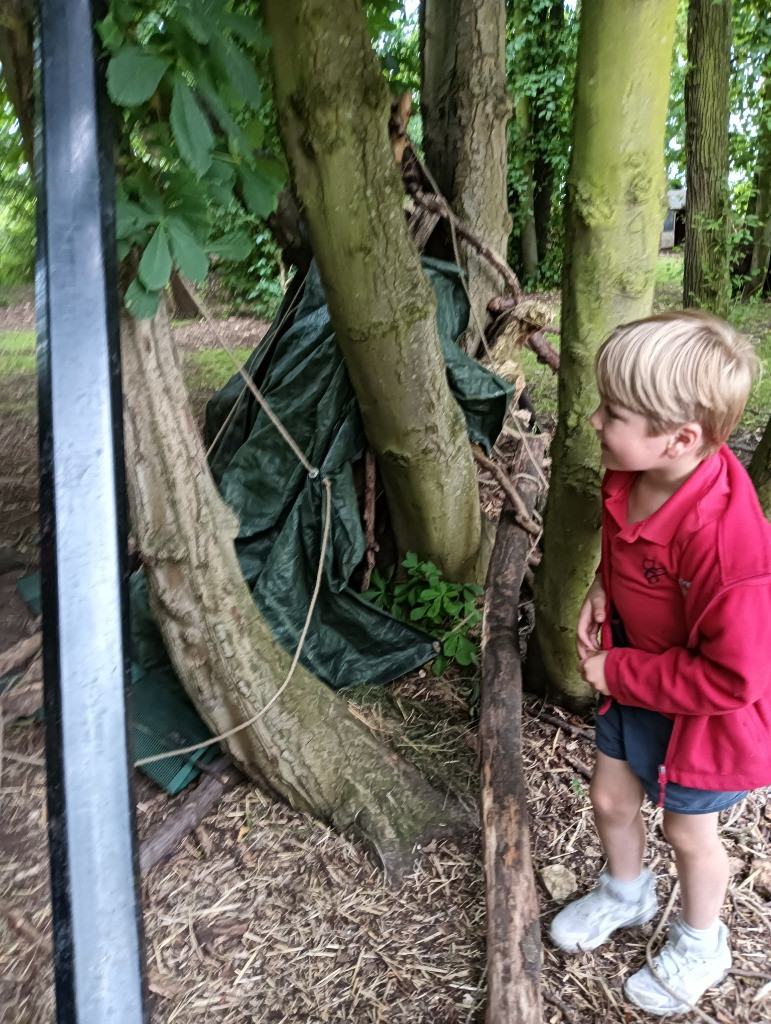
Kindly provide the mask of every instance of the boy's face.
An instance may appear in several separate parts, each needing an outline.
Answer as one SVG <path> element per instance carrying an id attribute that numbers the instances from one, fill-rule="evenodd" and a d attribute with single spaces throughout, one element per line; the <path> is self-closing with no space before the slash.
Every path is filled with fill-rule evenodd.
<path id="1" fill-rule="evenodd" d="M 602 466 L 609 469 L 642 472 L 661 468 L 669 463 L 668 453 L 672 439 L 670 434 L 652 434 L 648 420 L 643 416 L 617 404 L 601 399 L 600 403 L 588 420 L 595 430 L 600 441 Z"/>

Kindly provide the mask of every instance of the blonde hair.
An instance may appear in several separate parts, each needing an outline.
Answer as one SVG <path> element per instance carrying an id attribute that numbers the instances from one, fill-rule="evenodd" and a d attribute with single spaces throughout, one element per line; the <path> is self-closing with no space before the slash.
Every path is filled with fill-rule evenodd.
<path id="1" fill-rule="evenodd" d="M 726 440 L 741 416 L 758 367 L 758 360 L 751 342 L 722 319 L 703 311 L 691 309 L 664 313 L 617 327 L 597 352 L 595 366 L 598 389 L 604 400 L 623 406 L 647 418 L 653 434 L 666 433 L 688 422 L 697 422 L 703 429 L 705 450 L 716 449 Z"/>

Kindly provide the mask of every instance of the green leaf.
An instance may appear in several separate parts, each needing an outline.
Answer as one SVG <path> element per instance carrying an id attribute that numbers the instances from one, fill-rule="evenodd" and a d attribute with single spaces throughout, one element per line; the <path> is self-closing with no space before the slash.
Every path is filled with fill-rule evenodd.
<path id="1" fill-rule="evenodd" d="M 216 51 L 218 63 L 222 72 L 229 83 L 240 106 L 245 103 L 256 111 L 262 104 L 262 87 L 253 65 L 236 45 L 228 39 L 219 37 L 216 42 Z"/>
<path id="2" fill-rule="evenodd" d="M 116 238 L 123 239 L 130 237 L 140 230 L 158 222 L 158 216 L 143 209 L 140 205 L 129 200 L 118 197 L 116 201 Z"/>
<path id="3" fill-rule="evenodd" d="M 460 638 L 458 633 L 454 632 L 451 632 L 446 635 L 442 645 L 443 653 L 448 657 L 454 657 L 456 652 Z"/>
<path id="4" fill-rule="evenodd" d="M 209 169 L 212 161 L 212 151 L 214 140 L 211 130 L 192 90 L 183 79 L 177 78 L 174 85 L 171 107 L 170 119 L 173 135 L 183 160 L 199 178 Z"/>
<path id="5" fill-rule="evenodd" d="M 464 666 L 477 663 L 477 653 L 476 646 L 467 638 L 463 636 L 458 636 L 458 642 L 454 656 L 459 665 Z"/>
<path id="6" fill-rule="evenodd" d="M 256 46 L 267 46 L 267 35 L 255 19 L 246 15 L 224 12 L 220 16 L 220 20 L 232 33 L 246 42 Z"/>
<path id="7" fill-rule="evenodd" d="M 177 10 L 177 15 L 187 31 L 194 40 L 199 43 L 205 45 L 210 41 L 212 30 L 212 23 L 195 11 L 181 6 Z"/>
<path id="8" fill-rule="evenodd" d="M 408 552 L 405 557 L 402 564 L 405 568 L 409 568 L 417 566 L 418 562 L 417 554 L 413 552 Z"/>
<path id="9" fill-rule="evenodd" d="M 426 606 L 422 605 L 418 605 L 413 607 L 411 611 L 409 616 L 411 621 L 416 621 L 424 617 L 426 612 Z"/>
<path id="10" fill-rule="evenodd" d="M 118 51 L 123 43 L 124 37 L 124 33 L 118 25 L 112 12 L 95 25 L 97 31 L 105 49 L 114 54 Z"/>
<path id="11" fill-rule="evenodd" d="M 435 589 L 431 588 L 427 588 L 420 592 L 419 596 L 422 601 L 428 602 L 439 596 L 439 592 Z"/>
<path id="12" fill-rule="evenodd" d="M 442 674 L 446 668 L 449 662 L 448 658 L 442 654 L 441 654 L 434 658 L 431 665 L 431 671 L 434 676 L 438 676 Z"/>
<path id="13" fill-rule="evenodd" d="M 129 286 L 125 294 L 124 303 L 128 312 L 137 319 L 149 319 L 157 312 L 160 296 L 160 291 L 149 291 L 145 289 L 137 278 Z"/>
<path id="14" fill-rule="evenodd" d="M 207 248 L 210 254 L 219 256 L 224 259 L 240 261 L 246 259 L 253 250 L 254 246 L 251 238 L 243 230 L 235 230 L 208 244 Z M 373 583 L 382 590 L 386 583 L 381 580 L 377 581 L 373 578 Z"/>
<path id="15" fill-rule="evenodd" d="M 170 59 L 153 55 L 138 47 L 124 47 L 109 60 L 107 71 L 107 83 L 109 95 L 113 102 L 121 106 L 137 106 L 149 100 L 155 92 L 165 72 L 171 64 Z"/>
<path id="16" fill-rule="evenodd" d="M 163 224 L 160 224 L 153 234 L 141 258 L 138 269 L 138 276 L 143 286 L 149 291 L 155 291 L 161 289 L 168 283 L 172 266 L 172 262 L 167 235 Z"/>
<path id="17" fill-rule="evenodd" d="M 277 187 L 275 179 L 265 173 L 261 167 L 251 168 L 242 164 L 240 171 L 243 187 L 243 195 L 249 210 L 258 217 L 265 219 L 272 213 L 276 206 L 277 198 L 281 186 Z"/>
<path id="18" fill-rule="evenodd" d="M 209 262 L 204 250 L 184 220 L 175 216 L 170 216 L 167 221 L 169 237 L 174 261 L 182 274 L 194 281 L 199 282 L 204 281 L 209 269 Z"/>
<path id="19" fill-rule="evenodd" d="M 438 619 L 441 613 L 441 608 L 442 600 L 441 595 L 436 597 L 431 606 L 428 614 L 431 619 L 436 620 Z"/>

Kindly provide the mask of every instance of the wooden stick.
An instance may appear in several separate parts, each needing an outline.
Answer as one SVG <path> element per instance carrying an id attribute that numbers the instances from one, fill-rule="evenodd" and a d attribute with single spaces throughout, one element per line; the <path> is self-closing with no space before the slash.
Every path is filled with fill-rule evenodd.
<path id="1" fill-rule="evenodd" d="M 519 526 L 535 537 L 540 537 L 542 529 L 530 516 L 522 499 L 512 481 L 501 466 L 488 458 L 477 448 L 472 445 L 472 450 L 475 461 L 485 469 L 492 473 L 503 489 L 514 509 L 514 516 Z"/>
<path id="2" fill-rule="evenodd" d="M 367 565 L 362 578 L 361 589 L 362 593 L 369 588 L 372 572 L 375 567 L 376 554 L 378 546 L 375 540 L 375 511 L 376 489 L 376 462 L 373 450 L 367 446 L 365 454 L 365 498 L 363 516 L 367 541 L 366 556 Z"/>
<path id="3" fill-rule="evenodd" d="M 518 278 L 506 261 L 479 238 L 468 224 L 462 221 L 454 214 L 446 200 L 442 196 L 419 190 L 412 193 L 416 203 L 446 219 L 451 222 L 457 233 L 493 266 L 505 281 L 513 296 L 520 301 L 524 294 Z"/>
<path id="4" fill-rule="evenodd" d="M 23 664 L 39 652 L 42 646 L 42 633 L 38 632 L 32 636 L 24 638 L 0 655 L 0 676 L 4 675 Z"/>
<path id="5" fill-rule="evenodd" d="M 175 851 L 182 840 L 194 830 L 208 813 L 215 807 L 225 792 L 241 781 L 244 777 L 228 756 L 224 755 L 208 766 L 219 775 L 209 775 L 201 781 L 181 806 L 174 811 L 140 847 L 140 872 L 143 877 L 157 864 Z"/>
<path id="6" fill-rule="evenodd" d="M 480 762 L 487 914 L 487 1024 L 540 1024 L 544 1020 L 539 989 L 540 955 L 539 907 L 530 851 L 527 797 L 523 770 L 521 718 L 522 682 L 517 626 L 518 594 L 531 543 L 530 532 L 522 528 L 511 508 L 503 506 L 487 577 L 482 640 L 482 695 L 478 736 Z M 540 484 L 533 478 L 523 477 L 520 494 L 529 521 Z M 545 437 L 527 438 L 537 461 L 543 457 Z M 517 469 L 523 469 L 525 452 L 520 446 Z"/>

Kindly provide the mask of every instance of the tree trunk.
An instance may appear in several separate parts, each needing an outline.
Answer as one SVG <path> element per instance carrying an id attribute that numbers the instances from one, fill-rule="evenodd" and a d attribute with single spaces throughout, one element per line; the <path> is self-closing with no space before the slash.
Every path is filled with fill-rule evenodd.
<path id="1" fill-rule="evenodd" d="M 510 114 L 505 72 L 505 0 L 423 0 L 421 28 L 421 105 L 424 149 L 428 168 L 457 216 L 469 224 L 493 250 L 505 255 L 511 224 L 507 203 L 507 126 Z M 475 339 L 478 334 L 477 321 L 484 327 L 488 300 L 502 292 L 502 279 L 469 246 L 459 243 L 473 309 L 468 331 Z M 467 350 L 475 348 L 470 338 Z"/>
<path id="2" fill-rule="evenodd" d="M 34 161 L 34 83 L 33 26 L 34 10 L 29 0 L 6 0 L 0 13 L 0 61 L 8 95 L 19 123 L 25 159 L 32 169 Z"/>
<path id="3" fill-rule="evenodd" d="M 767 518 L 771 521 L 771 419 L 769 419 L 761 439 L 753 455 L 749 469 L 749 473 L 758 494 L 762 508 Z"/>
<path id="4" fill-rule="evenodd" d="M 227 750 L 247 775 L 262 778 L 295 807 L 331 822 L 338 830 L 359 832 L 381 859 L 388 872 L 397 878 L 412 860 L 414 846 L 427 836 L 463 821 L 463 812 L 428 785 L 415 768 L 380 745 L 368 730 L 348 714 L 344 700 L 298 665 L 287 687 L 277 696 L 279 685 L 288 674 L 291 658 L 275 641 L 256 608 L 241 574 L 233 543 L 239 527 L 235 516 L 219 496 L 206 466 L 205 455 L 189 406 L 165 315 L 161 312 L 150 322 L 124 317 L 121 329 L 128 487 L 132 521 L 148 580 L 151 604 L 177 675 L 210 729 L 220 735 L 266 709 L 261 718 L 226 741 Z"/>
<path id="5" fill-rule="evenodd" d="M 686 149 L 686 223 L 683 300 L 685 306 L 702 306 L 721 316 L 727 315 L 730 299 L 730 283 L 728 229 L 729 208 L 728 201 L 728 137 L 731 19 L 731 0 L 690 0 L 688 15 L 688 66 L 685 79 Z"/>
<path id="6" fill-rule="evenodd" d="M 531 122 L 529 98 L 523 90 L 515 99 L 514 109 L 517 128 L 517 142 L 519 151 L 515 158 L 519 164 L 524 185 L 519 194 L 520 214 L 520 245 L 523 273 L 526 280 L 533 283 L 538 273 L 538 243 L 536 233 L 534 187 L 534 165 L 532 155 Z M 523 21 L 522 0 L 518 0 L 513 6 L 513 32 L 515 36 L 520 33 Z"/>
<path id="7" fill-rule="evenodd" d="M 753 249 L 748 277 L 744 285 L 742 298 L 746 300 L 756 294 L 762 294 L 769 269 L 769 261 L 771 257 L 771 58 L 766 63 L 760 121 L 757 141 L 756 194 L 754 213 L 757 221 L 753 234 Z"/>
<path id="8" fill-rule="evenodd" d="M 277 104 L 282 137 L 324 285 L 333 325 L 360 408 L 367 437 L 377 456 L 397 542 L 403 550 L 413 550 L 440 566 L 448 579 L 473 579 L 481 533 L 475 470 L 462 414 L 448 389 L 435 318 L 435 300 L 404 221 L 401 184 L 388 141 L 387 127 L 390 105 L 385 84 L 358 4 L 322 4 L 309 0 L 264 0 L 265 21 L 271 36 Z"/>
<path id="9" fill-rule="evenodd" d="M 536 106 L 532 119 L 532 135 L 537 144 L 537 150 L 534 162 L 534 182 L 533 209 L 539 262 L 543 260 L 548 248 L 552 206 L 552 196 L 554 185 L 554 171 L 552 163 L 545 156 L 550 147 L 546 137 L 551 135 L 555 130 L 554 119 L 541 116 L 540 106 Z M 561 53 L 560 42 L 564 29 L 564 0 L 553 0 L 548 6 L 541 9 L 542 21 L 541 31 L 544 44 L 544 56 L 548 55 L 552 61 L 559 59 L 557 55 Z"/>
<path id="10" fill-rule="evenodd" d="M 578 611 L 596 569 L 599 551 L 600 500 L 599 450 L 588 418 L 597 400 L 593 368 L 597 347 L 616 325 L 650 314 L 664 194 L 663 140 L 668 94 L 668 78 L 677 0 L 600 0 L 582 7 L 575 98 L 573 151 L 568 181 L 566 252 L 563 280 L 558 425 L 552 449 L 553 469 L 547 505 L 543 561 L 536 578 L 537 623 L 528 654 L 528 683 L 534 688 L 551 690 L 561 703 L 583 710 L 592 703 L 592 693 L 578 675 L 574 639 Z"/>

